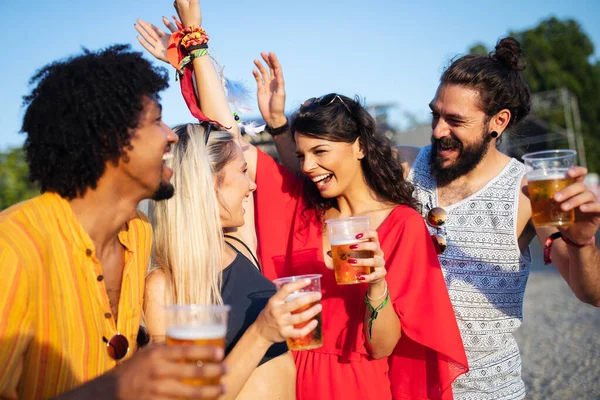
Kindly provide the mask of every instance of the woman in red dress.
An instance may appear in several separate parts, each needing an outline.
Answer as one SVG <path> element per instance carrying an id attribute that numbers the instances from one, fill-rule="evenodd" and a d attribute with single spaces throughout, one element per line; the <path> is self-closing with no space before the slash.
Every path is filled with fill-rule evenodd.
<path id="1" fill-rule="evenodd" d="M 194 71 L 197 99 L 207 117 L 231 125 L 231 132 L 240 140 L 250 177 L 256 180 L 255 213 L 247 212 L 247 217 L 255 217 L 260 261 L 265 275 L 269 278 L 318 273 L 322 274 L 322 309 L 323 347 L 294 352 L 297 374 L 297 398 L 302 400 L 419 399 L 451 397 L 450 383 L 460 374 L 467 371 L 464 350 L 433 244 L 421 216 L 415 211 L 411 185 L 403 180 L 402 167 L 393 155 L 389 141 L 377 132 L 375 121 L 359 103 L 341 95 L 333 94 L 304 102 L 288 129 L 284 109 L 285 94 L 281 69 L 274 55 L 262 54 L 270 69 L 268 73 L 258 60 L 256 76 L 260 110 L 272 133 L 285 167 L 243 139 L 236 124 L 225 116 L 228 106 L 218 76 L 210 63 L 203 63 L 202 68 Z M 371 266 L 374 272 L 360 278 L 364 284 L 338 285 L 333 274 L 329 239 L 324 227 L 324 220 L 350 216 L 370 216 L 372 229 L 356 236 L 363 241 L 354 250 L 373 250 L 374 258 L 349 260 L 356 266 Z M 158 36 L 152 39 L 151 53 L 162 58 L 167 43 Z M 299 169 L 305 175 L 302 179 L 294 173 Z M 186 98 L 192 109 L 196 101 Z M 391 371 L 388 362 L 389 358 L 394 359 Z"/>
<path id="2" fill-rule="evenodd" d="M 285 166 L 277 164 L 271 157 L 249 145 L 247 149 L 250 174 L 256 177 L 255 214 L 260 258 L 264 272 L 268 278 L 317 273 L 322 274 L 322 300 L 323 346 L 317 349 L 293 352 L 297 368 L 297 399 L 409 399 L 452 398 L 450 385 L 457 376 L 467 371 L 466 357 L 435 249 L 429 233 L 412 196 L 412 186 L 404 181 L 402 167 L 393 154 L 389 141 L 377 131 L 375 121 L 357 101 L 334 93 L 306 101 L 294 115 L 289 125 L 283 112 L 285 97 L 281 68 L 274 54 L 262 54 L 269 71 L 257 60 L 254 73 L 258 86 L 259 107 Z M 334 276 L 328 236 L 323 224 L 328 218 L 371 216 L 371 231 L 361 234 L 370 241 L 357 245 L 356 250 L 373 250 L 375 258 L 355 261 L 355 265 L 374 266 L 374 272 L 362 277 L 364 284 L 338 286 Z M 372 320 L 373 309 L 378 309 L 377 318 Z"/>

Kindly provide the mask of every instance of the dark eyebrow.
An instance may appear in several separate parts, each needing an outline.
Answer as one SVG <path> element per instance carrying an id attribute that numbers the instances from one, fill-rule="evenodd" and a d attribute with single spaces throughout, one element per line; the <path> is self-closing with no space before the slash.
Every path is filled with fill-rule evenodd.
<path id="1" fill-rule="evenodd" d="M 468 119 L 464 116 L 460 114 L 445 114 L 444 117 L 448 119 L 449 119 L 464 121 Z M 439 111 L 436 108 L 431 102 L 429 105 L 429 107 L 433 113 L 438 113 L 439 115 Z"/>
<path id="2" fill-rule="evenodd" d="M 328 146 L 327 144 L 321 143 L 323 144 L 319 144 L 309 149 L 309 153 L 311 151 L 313 151 L 322 146 Z M 299 151 L 296 151 L 296 156 L 301 155 L 304 154 Z"/>

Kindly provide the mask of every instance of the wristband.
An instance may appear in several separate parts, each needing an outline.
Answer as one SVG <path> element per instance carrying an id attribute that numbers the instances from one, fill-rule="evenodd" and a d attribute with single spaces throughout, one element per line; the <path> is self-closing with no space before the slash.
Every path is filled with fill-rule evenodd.
<path id="1" fill-rule="evenodd" d="M 384 301 L 380 305 L 375 308 L 370 304 L 368 295 L 366 293 L 365 296 L 364 301 L 367 307 L 371 313 L 368 324 L 368 338 L 370 343 L 372 340 L 372 325 L 374 321 L 378 316 L 379 311 L 387 305 L 390 299 L 389 291 L 386 290 L 386 297 Z"/>
<path id="2" fill-rule="evenodd" d="M 286 122 L 282 126 L 275 128 L 273 128 L 268 125 L 266 125 L 265 130 L 266 131 L 273 137 L 280 134 L 287 132 L 289 129 L 289 123 L 286 119 Z"/>
<path id="3" fill-rule="evenodd" d="M 544 264 L 546 265 L 551 264 L 552 260 L 551 259 L 551 249 L 554 242 L 557 238 L 562 238 L 565 243 L 570 246 L 578 248 L 582 248 L 588 245 L 595 243 L 595 236 L 592 236 L 588 241 L 583 244 L 579 244 L 574 242 L 567 238 L 563 237 L 560 232 L 555 232 L 549 236 L 546 240 L 544 244 L 543 250 Z"/>

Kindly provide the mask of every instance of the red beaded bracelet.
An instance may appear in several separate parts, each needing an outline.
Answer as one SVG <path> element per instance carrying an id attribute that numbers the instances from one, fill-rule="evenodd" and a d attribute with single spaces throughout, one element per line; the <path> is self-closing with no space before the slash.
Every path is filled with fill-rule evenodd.
<path id="1" fill-rule="evenodd" d="M 552 260 L 551 259 L 551 249 L 554 242 L 557 238 L 562 238 L 565 243 L 570 246 L 578 248 L 582 248 L 588 245 L 595 243 L 595 236 L 592 236 L 588 241 L 583 244 L 579 244 L 574 242 L 567 238 L 562 236 L 561 232 L 555 232 L 549 236 L 546 240 L 544 244 L 543 252 L 544 262 L 545 265 L 551 264 Z"/>

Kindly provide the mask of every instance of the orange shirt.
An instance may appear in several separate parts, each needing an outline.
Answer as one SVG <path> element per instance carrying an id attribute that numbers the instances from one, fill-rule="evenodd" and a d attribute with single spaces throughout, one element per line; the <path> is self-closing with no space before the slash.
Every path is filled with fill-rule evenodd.
<path id="1" fill-rule="evenodd" d="M 150 257 L 152 234 L 151 227 L 146 217 L 139 212 L 117 236 L 126 250 L 117 323 L 113 317 L 102 275 L 102 266 L 96 257 L 94 244 L 77 219 L 67 201 L 53 193 L 46 193 L 33 199 L 16 205 L 0 213 L 0 263 L 2 275 L 0 279 L 0 398 L 12 398 L 27 399 L 52 397 L 72 389 L 106 372 L 117 364 L 108 355 L 103 336 L 109 339 L 118 332 L 127 337 L 130 345 L 128 357 L 134 352 L 141 317 L 145 275 Z"/>

